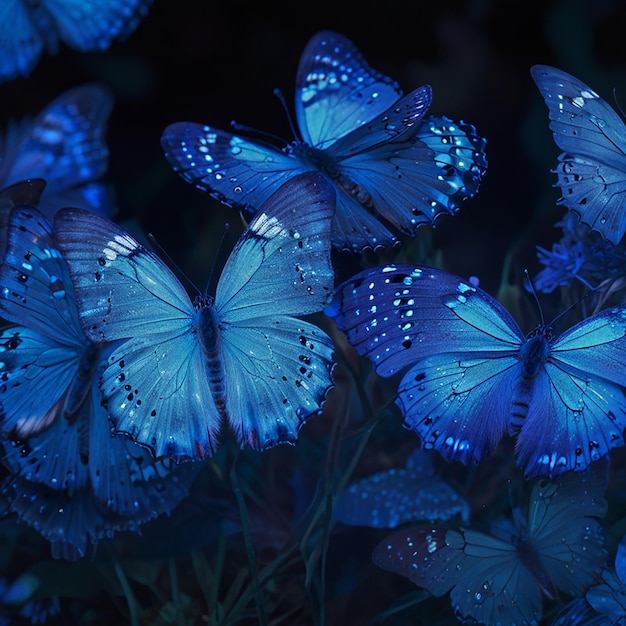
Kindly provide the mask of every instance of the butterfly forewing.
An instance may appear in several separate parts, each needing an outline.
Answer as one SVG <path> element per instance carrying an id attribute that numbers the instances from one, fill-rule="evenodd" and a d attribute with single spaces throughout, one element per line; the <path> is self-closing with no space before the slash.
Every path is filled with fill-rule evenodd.
<path id="1" fill-rule="evenodd" d="M 336 288 L 332 302 L 326 310 L 327 315 L 334 318 L 339 329 L 345 332 L 351 345 L 374 362 L 377 372 L 383 376 L 390 376 L 418 360 L 438 352 L 454 355 L 460 354 L 481 356 L 489 353 L 504 357 L 515 354 L 523 338 L 518 326 L 507 312 L 496 301 L 474 286 L 443 271 L 437 269 L 398 264 L 363 271 Z"/>
<path id="2" fill-rule="evenodd" d="M 561 203 L 578 214 L 581 220 L 613 243 L 619 243 L 626 230 L 626 217 L 623 210 L 626 199 L 626 126 L 623 120 L 606 101 L 581 81 L 563 71 L 544 65 L 536 65 L 531 68 L 531 74 L 548 107 L 555 144 L 562 150 L 556 171 L 562 194 Z"/>
<path id="3" fill-rule="evenodd" d="M 228 132 L 192 122 L 177 122 L 168 126 L 162 134 L 161 145 L 170 164 L 186 181 L 209 193 L 218 200 L 232 207 L 246 210 L 252 214 L 289 178 L 314 168 L 273 147 L 250 141 Z"/>
<path id="4" fill-rule="evenodd" d="M 361 54 L 349 40 L 338 33 L 330 31 L 322 31 L 312 37 L 302 53 L 296 78 L 296 114 L 300 131 L 305 142 L 320 149 L 326 149 L 339 138 L 384 112 L 401 96 L 402 92 L 396 82 L 374 70 L 366 63 Z"/>
<path id="5" fill-rule="evenodd" d="M 224 268 L 216 292 L 216 309 L 223 324 L 234 325 L 265 315 L 303 315 L 320 311 L 332 293 L 334 274 L 330 259 L 330 238 L 331 220 L 335 210 L 335 194 L 332 186 L 323 176 L 312 174 L 305 177 L 306 184 L 288 182 L 280 191 L 267 201 L 237 243 Z"/>

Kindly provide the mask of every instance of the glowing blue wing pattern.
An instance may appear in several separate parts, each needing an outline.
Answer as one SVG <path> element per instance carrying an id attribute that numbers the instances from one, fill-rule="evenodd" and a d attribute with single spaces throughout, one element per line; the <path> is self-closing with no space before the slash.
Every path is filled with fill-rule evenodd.
<path id="1" fill-rule="evenodd" d="M 454 214 L 463 200 L 476 194 L 486 168 L 484 141 L 470 124 L 456 124 L 445 118 L 423 119 L 432 99 L 431 87 L 423 86 L 404 96 L 394 81 L 369 67 L 351 42 L 337 33 L 323 30 L 311 39 L 302 55 L 296 79 L 296 115 L 302 137 L 281 150 L 268 144 L 245 139 L 208 126 L 186 122 L 175 123 L 165 129 L 160 141 L 170 164 L 183 178 L 228 205 L 242 208 L 253 214 L 275 189 L 287 179 L 306 171 L 321 171 L 333 182 L 337 196 L 337 207 L 332 230 L 332 240 L 335 247 L 357 252 L 366 247 L 390 246 L 398 241 L 395 230 L 414 236 L 417 226 L 433 223 L 442 213 Z"/>
<path id="2" fill-rule="evenodd" d="M 79 51 L 95 51 L 108 49 L 114 40 L 124 38 L 134 31 L 140 21 L 147 13 L 152 0 L 104 0 L 97 2 L 84 2 L 80 0 L 43 0 L 36 2 L 25 0 L 6 0 L 0 9 L 0 81 L 12 80 L 20 76 L 28 76 L 37 64 L 44 49 L 51 54 L 57 54 L 60 41 Z"/>
<path id="3" fill-rule="evenodd" d="M 513 520 L 504 519 L 493 522 L 491 534 L 468 529 L 450 530 L 434 527 L 414 527 L 396 531 L 381 542 L 373 551 L 373 561 L 381 568 L 403 575 L 435 596 L 441 596 L 449 592 L 453 610 L 460 621 L 474 621 L 486 625 L 539 623 L 542 613 L 542 593 L 553 598 L 557 590 L 573 595 L 580 595 L 600 570 L 606 557 L 602 527 L 596 518 L 606 515 L 607 504 L 603 497 L 607 482 L 607 463 L 593 464 L 585 474 L 569 472 L 554 481 L 543 479 L 536 481 L 531 492 L 526 516 L 516 509 Z"/>
<path id="4" fill-rule="evenodd" d="M 32 120 L 23 120 L 18 124 L 8 128 L 3 143 L 0 164 L 0 180 L 3 186 L 27 179 L 38 178 L 46 179 L 47 185 L 39 208 L 50 217 L 55 211 L 64 206 L 81 206 L 105 215 L 111 213 L 113 200 L 111 190 L 99 180 L 107 171 L 109 154 L 105 139 L 106 128 L 113 104 L 113 96 L 105 86 L 93 83 L 79 86 L 65 92 L 50 103 Z"/>
<path id="5" fill-rule="evenodd" d="M 409 456 L 405 469 L 397 469 L 393 468 L 353 482 L 338 498 L 333 511 L 335 520 L 350 525 L 368 526 L 379 528 L 393 528 L 408 522 L 422 520 L 446 520 L 458 513 L 466 517 L 469 512 L 469 505 L 449 484 L 435 474 L 431 458 L 424 449 L 418 448 Z"/>
<path id="6" fill-rule="evenodd" d="M 289 181 L 263 205 L 240 239 L 225 266 L 217 286 L 215 300 L 204 294 L 192 303 L 179 281 L 160 259 L 111 222 L 79 210 L 62 210 L 54 221 L 60 244 L 76 284 L 82 325 L 94 342 L 128 339 L 114 350 L 102 378 L 102 389 L 117 430 L 130 434 L 134 439 L 153 448 L 157 457 L 202 458 L 211 455 L 216 447 L 217 434 L 224 419 L 230 422 L 241 444 L 262 450 L 281 442 L 293 442 L 304 419 L 318 412 L 331 382 L 333 348 L 331 339 L 313 324 L 290 317 L 322 311 L 332 289 L 334 276 L 330 260 L 330 228 L 334 207 L 332 188 L 320 174 L 307 174 Z"/>
<path id="7" fill-rule="evenodd" d="M 626 400 L 622 388 L 626 383 L 626 307 L 611 308 L 581 322 L 554 340 L 549 327 L 540 326 L 525 338 L 511 316 L 496 300 L 470 283 L 441 270 L 399 264 L 368 269 L 339 285 L 327 312 L 357 351 L 371 360 L 380 375 L 387 377 L 403 371 L 396 398 L 407 427 L 418 433 L 425 447 L 436 449 L 449 460 L 478 461 L 490 453 L 505 434 L 516 436 L 517 460 L 528 476 L 543 475 L 554 476 L 570 470 L 584 470 L 591 462 L 607 454 L 611 448 L 624 445 L 623 431 L 626 426 Z"/>
<path id="8" fill-rule="evenodd" d="M 561 70 L 546 65 L 536 65 L 531 68 L 531 74 L 549 109 L 550 125 L 556 145 L 562 150 L 556 171 L 562 195 L 559 203 L 578 214 L 580 220 L 615 244 L 621 240 L 626 230 L 626 214 L 623 209 L 626 202 L 626 125 L 618 113 L 593 90 L 581 81 Z"/>

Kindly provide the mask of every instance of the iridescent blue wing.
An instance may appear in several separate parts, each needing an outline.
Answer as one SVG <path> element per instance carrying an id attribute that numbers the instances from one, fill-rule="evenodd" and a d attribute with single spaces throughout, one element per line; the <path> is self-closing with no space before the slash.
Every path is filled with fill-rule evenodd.
<path id="1" fill-rule="evenodd" d="M 2 381 L 0 385 L 0 429 L 4 439 L 8 436 L 22 440 L 49 427 L 62 412 L 65 405 L 68 389 L 76 374 L 79 352 L 70 346 L 64 346 L 37 332 L 23 327 L 9 327 L 0 333 L 0 375 Z"/>
<path id="2" fill-rule="evenodd" d="M 435 473 L 428 452 L 420 448 L 412 453 L 407 461 L 406 469 L 390 469 L 353 482 L 338 498 L 333 510 L 334 519 L 345 524 L 383 528 L 394 528 L 407 522 L 422 520 L 445 520 L 459 513 L 466 515 L 469 510 L 469 506 L 460 495 Z"/>
<path id="3" fill-rule="evenodd" d="M 457 531 L 426 527 L 408 528 L 394 532 L 374 549 L 373 560 L 379 567 L 401 574 L 438 597 L 450 591 L 451 604 L 458 619 L 490 625 L 539 623 L 542 613 L 542 591 L 554 592 L 555 588 L 570 594 L 580 593 L 582 587 L 590 582 L 601 567 L 605 555 L 600 524 L 593 517 L 606 513 L 606 503 L 602 496 L 607 481 L 598 478 L 601 472 L 586 480 L 582 474 L 570 473 L 554 483 L 542 480 L 535 484 L 531 493 L 527 520 L 520 519 L 516 526 L 506 519 L 495 525 L 495 534 L 488 534 L 468 529 Z"/>
<path id="4" fill-rule="evenodd" d="M 28 76 L 38 62 L 44 47 L 44 42 L 33 21 L 24 0 L 6 0 L 0 4 L 0 82 L 14 79 L 20 76 Z"/>
<path id="5" fill-rule="evenodd" d="M 626 230 L 626 214 L 623 209 L 626 202 L 626 126 L 623 120 L 608 103 L 583 82 L 561 70 L 543 65 L 536 65 L 531 68 L 531 74 L 549 109 L 550 123 L 555 143 L 563 152 L 559 157 L 559 164 L 556 171 L 562 195 L 560 203 L 580 216 L 581 221 L 600 233 L 615 245 L 621 240 Z"/>
<path id="6" fill-rule="evenodd" d="M 335 141 L 387 111 L 403 94 L 397 82 L 371 68 L 351 41 L 338 33 L 330 31 L 323 31 L 316 34 L 310 39 L 301 56 L 296 78 L 296 113 L 299 129 L 305 142 L 319 149 L 326 149 Z"/>
<path id="7" fill-rule="evenodd" d="M 334 283 L 334 274 L 330 257 L 331 250 L 330 235 L 335 196 L 331 184 L 320 174 L 306 174 L 289 181 L 264 204 L 237 243 L 224 268 L 216 289 L 215 307 L 222 329 L 225 393 L 229 418 L 240 442 L 262 450 L 284 441 L 294 442 L 301 424 L 311 415 L 317 413 L 327 392 L 332 385 L 330 374 L 333 364 L 333 343 L 325 333 L 310 323 L 291 317 L 312 314 L 322 310 L 331 294 Z M 242 381 L 243 371 L 248 381 L 244 388 Z"/>
<path id="8" fill-rule="evenodd" d="M 113 103 L 112 95 L 106 87 L 96 84 L 86 84 L 65 92 L 48 105 L 34 120 L 22 122 L 18 129 L 9 134 L 4 147 L 0 177 L 7 184 L 30 178 L 44 178 L 48 184 L 40 207 L 50 215 L 63 206 L 73 206 L 76 199 L 80 202 L 79 206 L 103 213 L 110 211 L 110 200 L 101 184 L 94 182 L 103 176 L 107 169 L 109 155 L 105 140 L 106 127 Z"/>
<path id="9" fill-rule="evenodd" d="M 85 2 L 81 0 L 40 0 L 40 11 L 44 10 L 53 18 L 55 27 L 58 31 L 62 40 L 72 48 L 82 51 L 88 51 L 107 50 L 115 39 L 123 39 L 132 33 L 147 13 L 152 0 L 108 0 L 100 2 Z"/>
<path id="10" fill-rule="evenodd" d="M 475 286 L 442 270 L 404 265 L 393 265 L 365 270 L 338 286 L 326 314 L 335 319 L 338 328 L 346 334 L 348 341 L 362 355 L 370 359 L 381 376 L 389 377 L 410 366 L 399 385 L 397 402 L 403 413 L 406 426 L 416 431 L 427 447 L 437 449 L 450 460 L 478 460 L 491 451 L 508 428 L 510 417 L 511 391 L 521 374 L 518 353 L 523 337 L 517 324 L 497 301 Z"/>
<path id="11" fill-rule="evenodd" d="M 624 446 L 623 431 L 626 426 L 626 398 L 623 391 L 626 380 L 626 307 L 621 306 L 605 310 L 583 321 L 566 331 L 552 343 L 550 356 L 543 372 L 535 380 L 530 405 L 522 427 L 517 437 L 516 448 L 518 461 L 528 475 L 555 475 L 573 469 L 580 471 L 615 447 Z"/>
<path id="12" fill-rule="evenodd" d="M 0 314 L 5 320 L 28 326 L 5 329 L 2 334 L 1 356 L 3 384 L 0 388 L 0 404 L 2 411 L 2 429 L 22 439 L 46 428 L 60 411 L 73 413 L 84 397 L 85 390 L 78 375 L 81 364 L 81 356 L 90 345 L 82 330 L 74 298 L 74 291 L 67 267 L 55 243 L 51 225 L 38 210 L 30 207 L 18 207 L 11 212 L 6 229 L 6 250 L 0 269 Z"/>

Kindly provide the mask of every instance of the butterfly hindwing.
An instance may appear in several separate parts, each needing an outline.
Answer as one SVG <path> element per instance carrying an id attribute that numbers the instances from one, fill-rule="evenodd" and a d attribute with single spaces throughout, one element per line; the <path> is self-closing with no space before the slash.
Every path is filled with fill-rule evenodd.
<path id="1" fill-rule="evenodd" d="M 626 220 L 623 209 L 626 199 L 626 126 L 623 120 L 612 107 L 593 90 L 581 81 L 565 72 L 549 66 L 536 65 L 531 68 L 531 74 L 549 108 L 550 124 L 555 143 L 562 151 L 556 171 L 562 195 L 560 203 L 577 213 L 583 223 L 598 231 L 615 245 L 621 240 L 626 230 Z"/>

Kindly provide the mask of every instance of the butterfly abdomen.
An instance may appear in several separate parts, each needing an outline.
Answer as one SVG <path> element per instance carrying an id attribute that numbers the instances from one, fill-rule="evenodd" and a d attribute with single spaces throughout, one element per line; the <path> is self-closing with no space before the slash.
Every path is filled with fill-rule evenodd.
<path id="1" fill-rule="evenodd" d="M 224 374 L 221 357 L 221 334 L 218 317 L 213 306 L 204 303 L 198 310 L 194 328 L 197 334 L 199 343 L 205 357 L 209 385 L 215 406 L 222 417 L 227 417 Z"/>
<path id="2" fill-rule="evenodd" d="M 522 369 L 522 373 L 517 386 L 513 393 L 511 404 L 511 419 L 509 425 L 509 434 L 513 435 L 519 432 L 527 415 L 533 392 L 533 384 L 536 377 L 543 368 L 551 352 L 549 338 L 550 328 L 540 327 L 529 335 L 525 342 L 521 345 L 519 353 Z"/>

